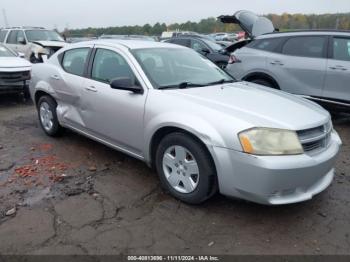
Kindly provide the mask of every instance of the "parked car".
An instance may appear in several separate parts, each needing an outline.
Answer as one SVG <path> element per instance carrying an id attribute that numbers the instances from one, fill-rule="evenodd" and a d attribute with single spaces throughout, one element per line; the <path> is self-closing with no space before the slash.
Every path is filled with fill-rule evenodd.
<path id="1" fill-rule="evenodd" d="M 110 35 L 104 34 L 100 36 L 99 39 L 112 39 L 129 40 L 135 40 L 152 41 L 156 41 L 155 38 L 149 36 L 141 35 Z"/>
<path id="2" fill-rule="evenodd" d="M 216 33 L 211 35 L 214 40 L 217 41 L 231 41 L 229 42 L 237 41 L 238 39 L 238 35 L 234 33 Z"/>
<path id="3" fill-rule="evenodd" d="M 202 55 L 206 57 L 218 66 L 223 69 L 226 67 L 229 59 L 229 53 L 227 53 L 225 48 L 218 44 L 210 40 L 205 39 L 201 37 L 189 36 L 180 36 L 182 37 L 177 37 L 166 40 L 164 42 L 175 44 L 191 48 L 193 49 Z"/>
<path id="4" fill-rule="evenodd" d="M 196 32 L 186 31 L 164 31 L 161 35 L 161 39 L 163 39 L 163 40 L 179 36 L 186 35 L 194 35 L 198 34 Z"/>
<path id="5" fill-rule="evenodd" d="M 70 37 L 65 41 L 68 43 L 75 43 L 82 42 L 86 41 L 95 40 L 98 38 L 96 37 Z"/>
<path id="6" fill-rule="evenodd" d="M 250 36 L 250 40 L 245 41 L 243 46 L 234 46 L 230 51 L 234 51 L 232 55 L 226 70 L 237 79 L 249 81 L 303 96 L 323 104 L 350 112 L 350 91 L 349 87 L 350 77 L 350 32 L 322 30 L 318 31 L 300 31 L 279 33 L 275 32 L 271 21 L 265 18 L 261 18 L 249 12 L 239 12 L 235 15 L 231 17 L 223 17 L 224 22 L 230 22 L 239 23 L 244 28 Z M 259 32 L 256 28 L 260 28 Z"/>
<path id="7" fill-rule="evenodd" d="M 15 52 L 0 44 L 0 93 L 7 92 L 20 92 L 24 94 L 25 98 L 30 98 L 29 93 L 29 81 L 31 77 L 31 64 L 24 59 L 19 57 L 19 55 Z"/>
<path id="8" fill-rule="evenodd" d="M 17 52 L 24 53 L 26 59 L 33 63 L 37 63 L 42 62 L 48 58 L 66 44 L 62 37 L 55 31 L 46 29 L 41 27 L 13 27 L 0 30 L 0 42 Z"/>
<path id="9" fill-rule="evenodd" d="M 59 51 L 50 58 L 47 63 L 34 65 L 31 95 L 37 107 L 40 124 L 48 136 L 58 136 L 64 128 L 68 128 L 141 160 L 156 169 L 163 187 L 175 197 L 188 203 L 201 203 L 210 197 L 218 190 L 225 195 L 241 198 L 260 203 L 273 205 L 299 202 L 309 199 L 329 186 L 334 176 L 334 166 L 341 143 L 339 136 L 333 129 L 329 113 L 313 102 L 285 93 L 247 82 L 237 82 L 224 71 L 191 49 L 171 44 L 143 41 L 102 40 L 74 44 Z"/>

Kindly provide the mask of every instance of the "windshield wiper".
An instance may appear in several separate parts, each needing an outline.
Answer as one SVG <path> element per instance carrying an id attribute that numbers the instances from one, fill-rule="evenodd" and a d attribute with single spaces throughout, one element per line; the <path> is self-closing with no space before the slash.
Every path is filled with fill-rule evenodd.
<path id="1" fill-rule="evenodd" d="M 184 89 L 190 87 L 202 87 L 206 85 L 201 84 L 197 84 L 189 82 L 182 82 L 182 83 L 174 85 L 161 86 L 157 88 L 160 90 L 169 89 Z"/>
<path id="2" fill-rule="evenodd" d="M 235 80 L 231 79 L 232 80 L 226 79 L 220 79 L 220 80 L 204 84 L 203 86 L 218 85 L 218 84 L 231 83 L 235 82 Z"/>

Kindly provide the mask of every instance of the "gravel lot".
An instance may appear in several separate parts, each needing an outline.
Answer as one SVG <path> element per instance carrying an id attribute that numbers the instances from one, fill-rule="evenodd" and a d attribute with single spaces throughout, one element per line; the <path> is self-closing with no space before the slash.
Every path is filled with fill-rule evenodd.
<path id="1" fill-rule="evenodd" d="M 217 196 L 201 206 L 190 206 L 182 203 L 163 193 L 159 186 L 156 174 L 141 162 L 69 131 L 62 138 L 54 139 L 47 137 L 39 127 L 34 106 L 29 103 L 24 103 L 16 96 L 0 96 L 0 254 L 350 254 L 350 119 L 345 116 L 336 116 L 335 127 L 344 142 L 341 154 L 336 166 L 337 172 L 335 180 L 329 189 L 308 202 L 288 206 L 268 207 Z"/>

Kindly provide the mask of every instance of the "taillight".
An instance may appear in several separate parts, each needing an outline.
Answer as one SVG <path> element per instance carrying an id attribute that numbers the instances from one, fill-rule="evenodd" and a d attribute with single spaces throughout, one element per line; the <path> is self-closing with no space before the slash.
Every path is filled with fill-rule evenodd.
<path id="1" fill-rule="evenodd" d="M 239 63 L 241 62 L 238 58 L 233 55 L 230 55 L 228 63 L 230 64 Z"/>

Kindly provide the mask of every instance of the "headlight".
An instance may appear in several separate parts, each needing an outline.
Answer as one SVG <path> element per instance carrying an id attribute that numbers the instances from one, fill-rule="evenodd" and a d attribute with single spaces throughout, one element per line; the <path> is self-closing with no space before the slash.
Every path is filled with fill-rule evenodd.
<path id="1" fill-rule="evenodd" d="M 239 138 L 244 152 L 246 153 L 258 155 L 292 155 L 301 154 L 304 152 L 301 144 L 295 131 L 285 130 L 281 129 L 263 128 L 253 128 L 248 130 L 244 131 L 239 134 Z"/>

